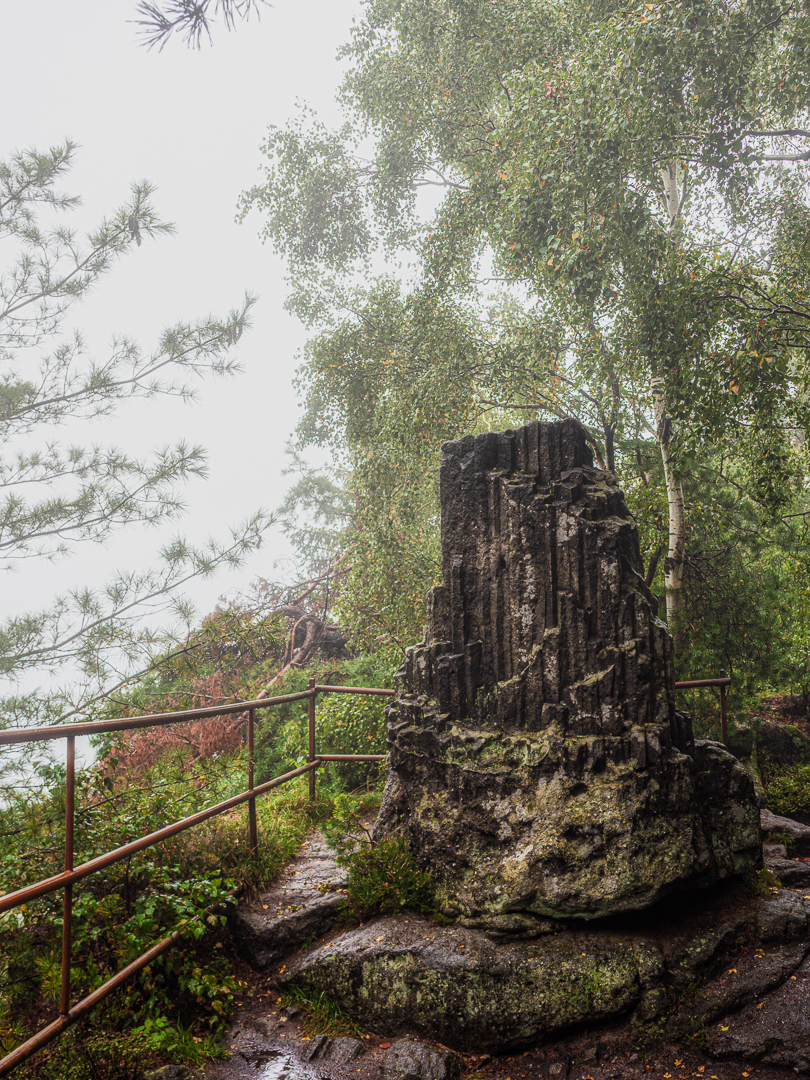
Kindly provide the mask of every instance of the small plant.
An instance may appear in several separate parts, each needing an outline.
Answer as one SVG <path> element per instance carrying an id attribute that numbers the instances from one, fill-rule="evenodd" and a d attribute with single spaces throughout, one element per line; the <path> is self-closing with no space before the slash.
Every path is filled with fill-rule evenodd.
<path id="1" fill-rule="evenodd" d="M 433 895 L 433 882 L 431 876 L 417 866 L 408 848 L 406 837 L 399 835 L 357 849 L 344 859 L 347 870 L 347 888 L 350 904 L 361 918 L 374 913 L 396 914 L 406 909 L 422 912 L 430 911 Z"/>
<path id="2" fill-rule="evenodd" d="M 336 862 L 347 869 L 347 890 L 351 909 L 360 919 L 375 913 L 396 914 L 407 909 L 427 913 L 432 908 L 433 882 L 431 875 L 418 867 L 403 835 L 391 836 L 376 842 L 363 820 L 363 812 L 376 801 L 375 793 L 365 793 L 360 796 L 337 795 L 332 818 L 325 827 L 326 838 L 338 852 Z"/>
<path id="3" fill-rule="evenodd" d="M 774 830 L 767 833 L 765 837 L 766 842 L 773 844 L 782 844 L 786 849 L 788 853 L 792 853 L 795 849 L 796 843 L 795 839 L 791 836 L 784 832 L 779 830 Z"/>
<path id="4" fill-rule="evenodd" d="M 297 1006 L 304 1010 L 304 1027 L 306 1035 L 324 1034 L 330 1036 L 349 1036 L 357 1038 L 362 1037 L 363 1031 L 345 1010 L 326 992 L 317 990 L 307 983 L 289 987 L 285 995 L 280 1000 L 282 1005 Z"/>
<path id="5" fill-rule="evenodd" d="M 779 880 L 771 870 L 767 869 L 763 869 L 758 871 L 750 871 L 742 877 L 743 883 L 749 892 L 758 897 L 770 897 L 773 893 L 781 888 Z"/>

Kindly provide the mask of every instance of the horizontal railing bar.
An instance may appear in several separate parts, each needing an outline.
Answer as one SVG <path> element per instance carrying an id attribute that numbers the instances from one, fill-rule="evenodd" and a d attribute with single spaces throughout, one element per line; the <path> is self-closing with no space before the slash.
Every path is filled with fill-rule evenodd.
<path id="1" fill-rule="evenodd" d="M 44 1046 L 53 1040 L 113 992 L 133 975 L 147 966 L 160 955 L 174 945 L 187 931 L 192 923 L 199 921 L 199 915 L 191 919 L 188 923 L 157 943 L 72 1007 L 67 1012 L 20 1045 L 0 1061 L 0 1077 L 6 1075 Z M 216 909 L 217 904 L 205 909 L 206 915 Z M 239 890 L 231 890 L 230 895 L 235 895 Z"/>
<path id="2" fill-rule="evenodd" d="M 18 1047 L 0 1061 L 0 1076 L 4 1076 L 70 1027 L 128 979 L 174 945 L 184 931 L 178 930 L 168 937 L 163 939 L 89 995 L 74 1005 L 66 1015 L 61 1016 Z"/>
<path id="3" fill-rule="evenodd" d="M 339 761 L 343 762 L 364 761 L 380 761 L 385 759 L 385 755 L 378 754 L 370 755 L 332 754 L 316 754 L 315 760 L 320 761 Z"/>
<path id="4" fill-rule="evenodd" d="M 316 760 L 231 798 L 129 843 L 85 863 L 68 872 L 44 880 L 0 897 L 0 913 L 64 887 L 159 842 L 231 809 L 250 799 L 318 767 Z"/>
<path id="5" fill-rule="evenodd" d="M 711 686 L 726 686 L 731 684 L 733 680 L 729 677 L 720 678 L 697 680 L 678 682 L 674 684 L 675 689 L 683 689 L 704 687 Z"/>
<path id="6" fill-rule="evenodd" d="M 371 688 L 347 686 L 338 686 L 325 684 L 323 685 L 316 685 L 313 689 L 317 692 L 346 693 L 387 696 L 395 696 L 395 690 L 383 688 Z"/>
<path id="7" fill-rule="evenodd" d="M 293 694 L 206 707 L 198 709 L 111 720 L 86 722 L 0 732 L 0 745 L 14 744 L 63 738 L 72 735 L 91 735 L 111 731 L 135 729 L 169 724 L 241 712 L 309 698 L 314 692 L 308 689 Z"/>

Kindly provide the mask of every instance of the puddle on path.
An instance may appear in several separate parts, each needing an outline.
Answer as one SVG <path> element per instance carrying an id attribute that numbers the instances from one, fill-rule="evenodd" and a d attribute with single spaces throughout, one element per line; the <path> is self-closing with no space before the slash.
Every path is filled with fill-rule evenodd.
<path id="1" fill-rule="evenodd" d="M 289 1054 L 279 1050 L 267 1050 L 245 1055 L 249 1064 L 255 1067 L 255 1077 L 259 1080 L 313 1080 L 317 1075 L 315 1071 Z"/>

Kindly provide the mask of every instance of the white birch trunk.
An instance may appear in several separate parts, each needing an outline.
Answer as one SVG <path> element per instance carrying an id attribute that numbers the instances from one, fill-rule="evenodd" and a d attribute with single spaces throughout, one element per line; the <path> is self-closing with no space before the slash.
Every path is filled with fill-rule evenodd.
<path id="1" fill-rule="evenodd" d="M 683 616 L 685 608 L 683 585 L 686 550 L 686 518 L 682 485 L 672 458 L 672 426 L 668 411 L 663 378 L 653 378 L 654 411 L 656 424 L 656 438 L 662 460 L 667 495 L 669 528 L 667 557 L 664 564 L 665 576 L 667 623 L 673 635 L 676 659 L 684 635 Z M 670 229 L 676 239 L 681 227 L 680 214 L 683 199 L 678 183 L 677 164 L 674 160 L 662 174 L 664 200 L 669 219 Z"/>

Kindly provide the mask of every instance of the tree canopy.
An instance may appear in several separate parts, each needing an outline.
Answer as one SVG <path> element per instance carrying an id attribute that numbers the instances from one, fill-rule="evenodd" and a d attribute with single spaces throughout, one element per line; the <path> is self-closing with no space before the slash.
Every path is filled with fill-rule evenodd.
<path id="1" fill-rule="evenodd" d="M 488 427 L 573 413 L 587 425 L 597 460 L 620 476 L 640 519 L 653 581 L 661 590 L 682 653 L 690 617 L 685 594 L 707 515 L 694 494 L 738 493 L 763 531 L 804 523 L 808 432 L 807 163 L 808 15 L 801 7 L 761 2 L 682 0 L 656 4 L 372 0 L 342 53 L 351 65 L 340 94 L 347 123 L 332 133 L 305 110 L 284 129 L 269 129 L 265 181 L 242 195 L 241 212 L 263 211 L 263 234 L 289 261 L 292 308 L 314 329 L 298 379 L 307 408 L 298 432 L 302 444 L 330 445 L 350 476 L 357 509 L 349 542 L 355 569 L 344 598 L 362 634 L 406 642 L 418 635 L 422 592 L 436 574 L 436 459 L 441 440 Z M 369 274 L 382 257 L 411 260 L 412 274 Z M 435 190 L 437 208 L 426 218 L 419 193 Z"/>

